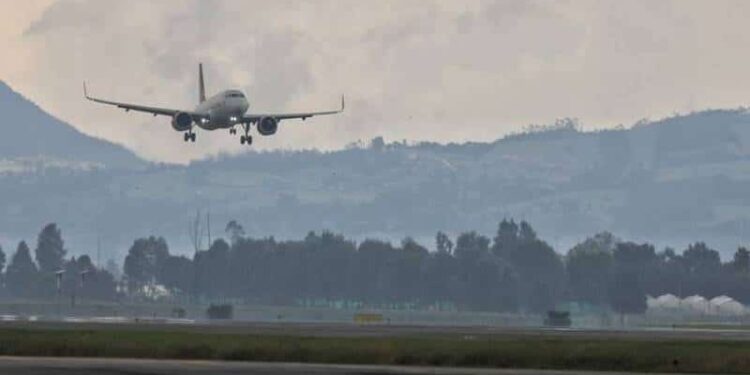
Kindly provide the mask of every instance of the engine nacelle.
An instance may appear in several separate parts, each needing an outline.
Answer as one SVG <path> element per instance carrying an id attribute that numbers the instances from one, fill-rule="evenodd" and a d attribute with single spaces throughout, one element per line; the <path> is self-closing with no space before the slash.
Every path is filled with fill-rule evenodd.
<path id="1" fill-rule="evenodd" d="M 261 135 L 266 136 L 272 135 L 276 133 L 278 126 L 278 119 L 271 117 L 264 117 L 258 122 L 257 129 Z"/>
<path id="2" fill-rule="evenodd" d="M 171 124 L 173 128 L 177 131 L 186 131 L 190 130 L 193 123 L 192 116 L 188 113 L 182 112 L 178 112 L 173 116 Z"/>

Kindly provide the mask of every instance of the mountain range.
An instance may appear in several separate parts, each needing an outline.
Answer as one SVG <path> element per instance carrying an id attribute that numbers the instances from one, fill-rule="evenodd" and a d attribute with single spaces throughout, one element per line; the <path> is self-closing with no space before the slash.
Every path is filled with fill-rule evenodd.
<path id="1" fill-rule="evenodd" d="M 134 167 L 143 163 L 134 153 L 117 144 L 83 134 L 74 127 L 51 116 L 36 105 L 12 89 L 4 82 L 0 80 L 0 113 L 2 117 L 0 124 L 2 135 L 0 139 L 0 159 L 31 159 L 49 162 L 65 163 L 81 165 L 119 167 Z"/>
<path id="2" fill-rule="evenodd" d="M 222 236 L 225 223 L 236 219 L 249 235 L 299 239 L 310 230 L 331 230 L 358 239 L 373 237 L 396 241 L 410 235 L 430 246 L 437 230 L 453 234 L 473 229 L 491 237 L 502 218 L 526 220 L 560 252 L 600 231 L 610 231 L 621 238 L 681 249 L 694 241 L 704 241 L 727 256 L 750 240 L 750 115 L 745 109 L 709 110 L 638 123 L 630 127 L 596 131 L 581 131 L 576 121 L 562 120 L 549 126 L 537 127 L 490 142 L 452 144 L 384 142 L 380 137 L 367 144 L 336 151 L 249 151 L 238 155 L 207 158 L 184 166 L 146 163 L 121 146 L 83 134 L 44 113 L 41 109 L 0 83 L 0 108 L 3 136 L 0 140 L 0 159 L 6 166 L 27 158 L 70 161 L 27 170 L 0 167 L 0 244 L 8 248 L 19 239 L 34 239 L 40 227 L 51 220 L 60 224 L 72 253 L 92 252 L 100 238 L 104 256 L 120 259 L 136 236 L 165 235 L 175 253 L 191 253 L 196 247 L 189 234 L 199 210 L 207 238 L 206 213 L 210 213 L 212 237 Z"/>

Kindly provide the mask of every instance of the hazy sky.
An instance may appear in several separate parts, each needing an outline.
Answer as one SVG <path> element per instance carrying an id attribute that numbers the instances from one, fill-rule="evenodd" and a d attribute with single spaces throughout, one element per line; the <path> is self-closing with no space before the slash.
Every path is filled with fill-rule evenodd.
<path id="1" fill-rule="evenodd" d="M 491 140 L 531 123 L 544 124 L 562 117 L 578 117 L 586 128 L 628 125 L 642 118 L 656 118 L 697 109 L 741 106 L 750 101 L 750 32 L 747 27 L 750 1 L 627 0 L 553 1 L 405 1 L 240 1 L 0 0 L 0 78 L 53 114 L 85 132 L 119 142 L 150 159 L 181 162 L 208 154 L 245 150 L 227 131 L 199 132 L 197 144 L 184 144 L 181 135 L 171 129 L 168 118 L 130 113 L 86 102 L 81 99 L 81 83 L 85 78 L 94 94 L 123 101 L 191 108 L 197 100 L 197 62 L 205 62 L 208 91 L 236 87 L 249 93 L 252 110 L 271 111 L 336 108 L 340 93 L 348 95 L 345 115 L 285 122 L 275 137 L 256 139 L 259 148 L 335 148 L 382 134 L 387 140 L 431 140 L 440 141 Z"/>

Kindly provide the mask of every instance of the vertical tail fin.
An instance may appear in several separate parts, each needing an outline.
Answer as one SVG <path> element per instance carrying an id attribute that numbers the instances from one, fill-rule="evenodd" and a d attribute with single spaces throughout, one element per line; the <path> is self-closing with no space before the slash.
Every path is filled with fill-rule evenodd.
<path id="1" fill-rule="evenodd" d="M 202 63 L 199 63 L 199 102 L 203 102 L 206 100 L 204 80 Z"/>

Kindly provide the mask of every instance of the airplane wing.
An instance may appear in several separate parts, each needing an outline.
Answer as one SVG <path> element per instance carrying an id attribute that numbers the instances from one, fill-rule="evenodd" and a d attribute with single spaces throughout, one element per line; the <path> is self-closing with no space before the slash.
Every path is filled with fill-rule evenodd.
<path id="1" fill-rule="evenodd" d="M 261 119 L 267 117 L 272 117 L 278 120 L 295 119 L 300 119 L 304 120 L 310 117 L 322 115 L 328 115 L 337 114 L 343 112 L 345 108 L 345 103 L 343 95 L 341 101 L 341 105 L 340 109 L 336 110 L 314 112 L 292 113 L 285 113 L 247 114 L 242 117 L 242 123 L 257 123 Z"/>
<path id="2" fill-rule="evenodd" d="M 113 105 L 125 110 L 126 112 L 131 110 L 141 112 L 149 113 L 155 115 L 173 116 L 179 112 L 184 112 L 192 115 L 195 120 L 199 119 L 203 116 L 199 113 L 195 113 L 191 111 L 186 111 L 174 109 L 155 107 L 146 106 L 119 102 L 101 99 L 89 96 L 87 90 L 85 82 L 84 82 L 83 86 L 85 98 L 91 101 L 104 104 Z"/>

